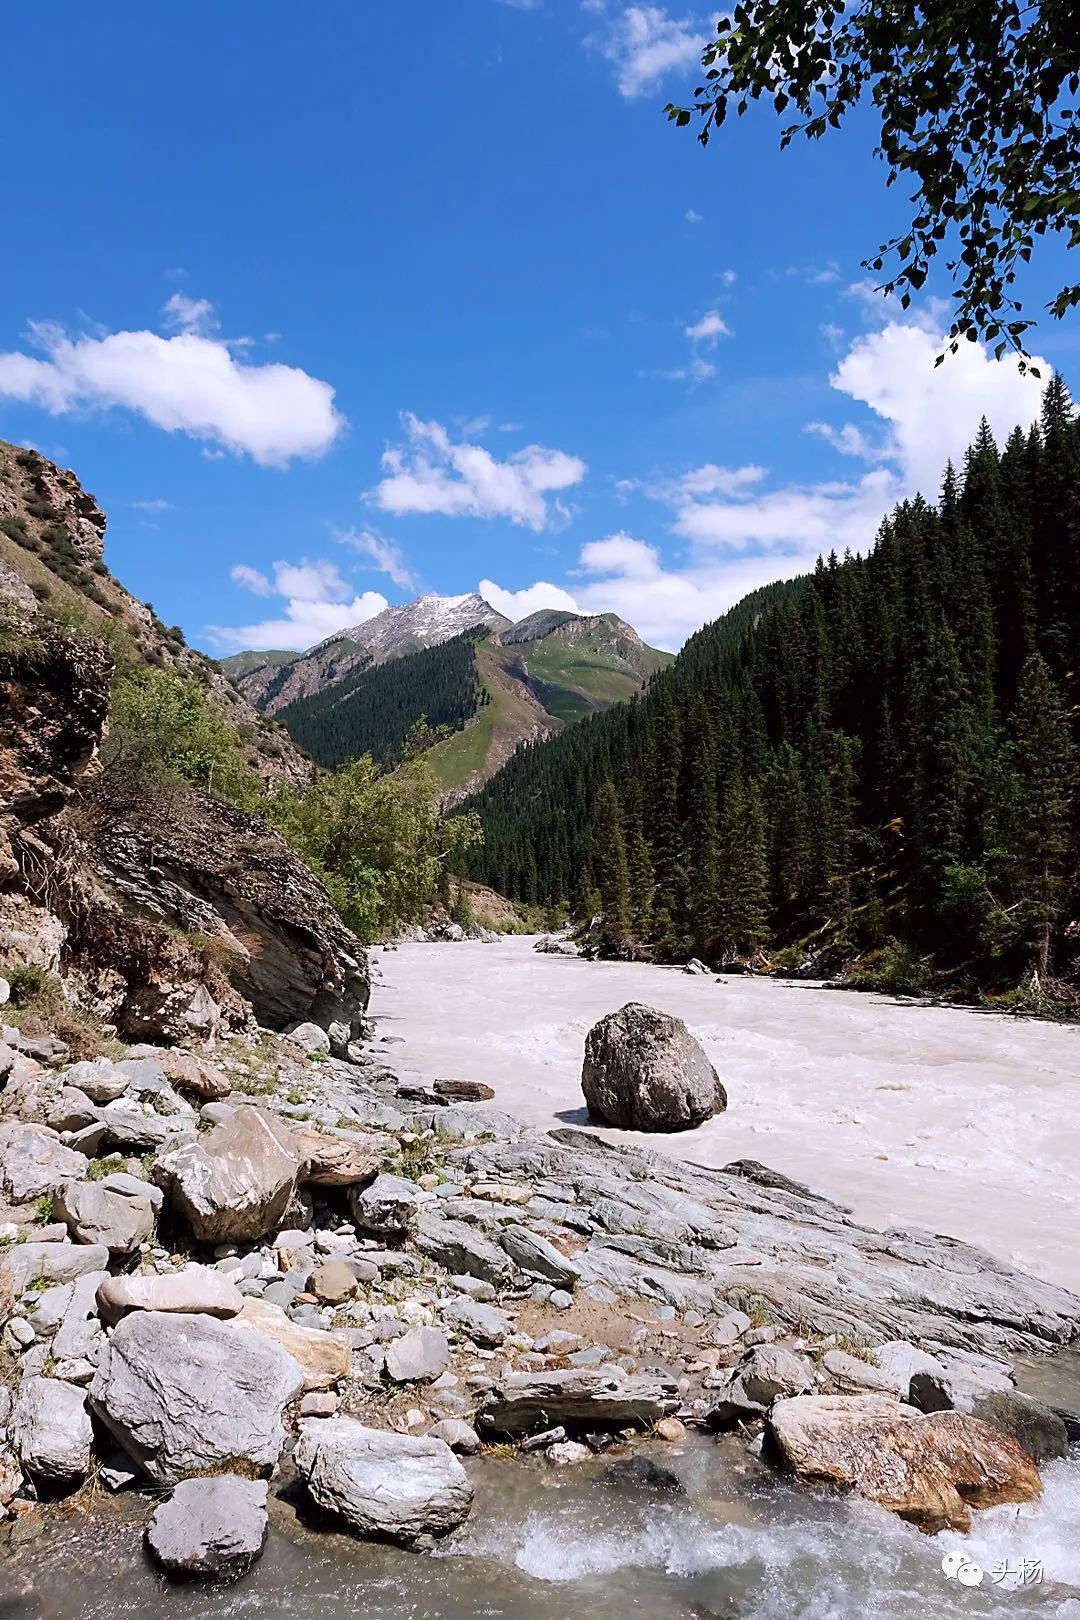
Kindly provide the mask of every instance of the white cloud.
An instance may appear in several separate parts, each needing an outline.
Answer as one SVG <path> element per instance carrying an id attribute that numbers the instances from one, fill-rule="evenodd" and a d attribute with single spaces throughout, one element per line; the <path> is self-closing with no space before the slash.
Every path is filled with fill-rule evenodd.
<path id="1" fill-rule="evenodd" d="M 737 281 L 737 272 L 731 268 L 725 268 L 721 273 L 720 278 L 723 285 L 730 287 Z"/>
<path id="2" fill-rule="evenodd" d="M 163 307 L 163 311 L 166 327 L 172 331 L 207 336 L 216 330 L 219 324 L 212 303 L 205 299 L 193 299 L 178 291 L 172 294 Z"/>
<path id="3" fill-rule="evenodd" d="M 732 468 L 707 463 L 671 481 L 639 487 L 672 509 L 671 531 L 687 543 L 687 554 L 671 563 L 655 544 L 621 532 L 585 545 L 579 557 L 584 583 L 574 583 L 573 598 L 581 612 L 616 611 L 652 643 L 674 649 L 692 631 L 762 584 L 810 570 L 819 554 L 834 549 L 867 550 L 884 515 L 899 501 L 920 490 L 935 500 L 947 457 L 958 465 L 984 413 L 1000 443 L 1017 423 L 1024 427 L 1038 416 L 1042 384 L 1021 374 L 1011 356 L 996 362 L 980 345 L 966 344 L 940 367 L 933 365 L 945 339 L 926 316 L 891 322 L 854 340 L 829 380 L 835 391 L 868 410 L 868 421 L 807 424 L 847 457 L 863 460 L 866 469 L 852 477 L 768 486 L 768 470 L 754 463 Z M 543 585 L 512 593 L 515 600 L 528 598 L 531 590 L 558 591 L 559 586 Z M 1045 360 L 1034 357 L 1045 378 L 1051 371 Z"/>
<path id="4" fill-rule="evenodd" d="M 691 208 L 686 211 L 684 217 L 687 223 L 692 224 L 697 224 L 702 222 L 704 217 L 702 214 Z"/>
<path id="5" fill-rule="evenodd" d="M 186 329 L 167 339 L 147 329 L 71 337 L 57 324 L 32 324 L 31 336 L 44 357 L 17 351 L 0 354 L 0 396 L 39 406 L 54 416 L 100 407 L 132 410 L 165 431 L 179 431 L 220 448 L 208 454 L 247 454 L 263 466 L 283 466 L 295 457 L 318 457 L 327 450 L 344 427 L 344 419 L 334 407 L 334 388 L 300 369 L 283 365 L 250 365 L 235 358 L 226 342 Z"/>
<path id="6" fill-rule="evenodd" d="M 660 5 L 644 4 L 619 8 L 614 15 L 605 12 L 602 28 L 589 37 L 589 42 L 614 68 L 618 90 L 625 98 L 632 98 L 653 90 L 659 81 L 674 70 L 698 64 L 706 41 L 706 30 L 690 18 L 676 19 Z M 593 10 L 601 10 L 601 6 L 589 6 Z"/>
<path id="7" fill-rule="evenodd" d="M 368 494 L 378 507 L 397 515 L 420 513 L 487 518 L 502 517 L 533 530 L 543 530 L 562 509 L 557 501 L 550 506 L 545 496 L 580 484 L 587 470 L 584 461 L 563 451 L 530 444 L 501 461 L 481 445 L 453 442 L 445 428 L 437 422 L 425 422 L 408 412 L 403 417 L 408 444 L 389 447 L 381 459 L 386 476 Z"/>
<path id="8" fill-rule="evenodd" d="M 529 587 L 515 591 L 509 590 L 488 579 L 481 579 L 477 588 L 479 594 L 495 609 L 509 619 L 516 622 L 541 609 L 550 608 L 574 612 L 580 611 L 575 598 L 564 588 L 545 581 L 539 581 Z"/>
<path id="9" fill-rule="evenodd" d="M 132 509 L 148 513 L 159 513 L 174 510 L 173 503 L 161 498 L 131 500 L 129 504 Z"/>
<path id="10" fill-rule="evenodd" d="M 273 587 L 267 576 L 259 570 L 245 564 L 237 564 L 230 570 L 230 576 L 237 585 L 258 596 L 268 596 L 273 594 Z"/>
<path id="11" fill-rule="evenodd" d="M 369 559 L 377 571 L 384 573 L 396 584 L 403 589 L 413 589 L 416 585 L 416 577 L 409 568 L 400 547 L 377 534 L 367 531 L 349 529 L 337 533 L 336 538 L 343 544 Z"/>
<path id="12" fill-rule="evenodd" d="M 697 322 L 685 327 L 685 334 L 693 343 L 701 343 L 711 347 L 720 339 L 731 335 L 730 328 L 717 310 L 709 309 Z"/>
<path id="13" fill-rule="evenodd" d="M 700 382 L 707 380 L 716 374 L 716 365 L 699 355 L 694 355 L 687 364 L 669 369 L 659 374 L 664 380 Z"/>
<path id="14" fill-rule="evenodd" d="M 234 582 L 260 596 L 272 595 L 281 598 L 284 604 L 278 617 L 240 626 L 209 626 L 208 632 L 216 646 L 223 651 L 277 648 L 303 650 L 336 633 L 367 621 L 388 606 L 387 598 L 377 591 L 356 592 L 341 576 L 335 564 L 324 559 L 302 560 L 298 563 L 278 562 L 273 565 L 273 581 L 260 571 L 240 563 L 230 571 Z"/>

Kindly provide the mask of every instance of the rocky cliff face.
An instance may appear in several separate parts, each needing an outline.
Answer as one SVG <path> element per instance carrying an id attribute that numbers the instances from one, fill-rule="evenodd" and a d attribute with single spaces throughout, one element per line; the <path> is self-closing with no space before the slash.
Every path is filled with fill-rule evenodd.
<path id="1" fill-rule="evenodd" d="M 100 771 L 99 752 L 107 721 L 112 658 L 102 640 L 65 631 L 39 614 L 8 627 L 0 644 L 0 964 L 33 964 L 58 977 L 68 997 L 128 1038 L 184 1042 L 255 1024 L 278 1029 L 305 1019 L 346 1024 L 351 1037 L 359 1034 L 368 991 L 366 960 L 361 947 L 339 918 L 323 886 L 263 820 L 188 789 L 121 791 Z"/>
<path id="2" fill-rule="evenodd" d="M 314 775 L 311 763 L 283 729 L 253 707 L 211 659 L 186 645 L 179 628 L 164 626 L 149 605 L 136 599 L 112 576 L 104 560 L 105 513 L 70 470 L 60 468 L 37 453 L 0 441 L 0 617 L 32 617 L 39 604 L 111 636 L 121 632 L 137 655 L 152 667 L 174 669 L 181 677 L 199 679 L 240 737 L 249 763 L 265 781 L 307 782 Z"/>

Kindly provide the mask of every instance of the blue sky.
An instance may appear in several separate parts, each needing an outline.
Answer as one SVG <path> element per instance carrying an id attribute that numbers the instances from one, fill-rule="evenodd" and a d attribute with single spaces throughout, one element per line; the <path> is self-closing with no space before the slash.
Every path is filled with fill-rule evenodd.
<path id="1" fill-rule="evenodd" d="M 902 197 L 885 191 L 868 118 L 819 144 L 777 152 L 777 121 L 765 110 L 729 127 L 707 152 L 665 123 L 660 108 L 695 83 L 695 57 L 711 26 L 709 11 L 598 0 L 464 0 L 422 7 L 324 0 L 315 8 L 269 0 L 171 7 L 60 1 L 35 18 L 27 8 L 7 19 L 5 100 L 9 241 L 0 266 L 0 433 L 72 466 L 109 512 L 107 559 L 119 578 L 207 650 L 308 643 L 421 590 L 484 593 L 512 617 L 548 603 L 620 611 L 654 642 L 671 648 L 754 585 L 804 568 L 822 548 L 868 545 L 880 515 L 901 494 L 935 486 L 946 455 L 959 453 L 984 410 L 1000 433 L 1036 413 L 1039 386 L 970 346 L 938 371 L 942 283 L 909 315 L 874 295 L 858 262 L 904 220 Z M 1078 325 L 1040 324 L 1034 347 L 1069 374 Z M 1022 293 L 1029 309 L 1056 291 L 1061 255 L 1039 258 Z"/>

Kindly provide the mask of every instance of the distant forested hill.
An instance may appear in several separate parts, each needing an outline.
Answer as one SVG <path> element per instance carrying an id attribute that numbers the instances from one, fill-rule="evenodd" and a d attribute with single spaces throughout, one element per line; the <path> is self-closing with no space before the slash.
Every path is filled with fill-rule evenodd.
<path id="1" fill-rule="evenodd" d="M 570 904 L 579 916 L 600 907 L 611 947 L 644 942 L 662 955 L 702 954 L 715 961 L 761 947 L 841 941 L 919 971 L 921 957 L 981 982 L 1035 973 L 1077 980 L 1080 954 L 1077 757 L 1080 723 L 1080 428 L 1064 385 L 1055 378 L 1045 391 L 1041 425 L 1013 433 L 1000 452 L 985 422 L 959 471 L 948 467 L 936 506 L 919 497 L 904 503 L 883 523 L 876 547 L 867 558 L 829 558 L 804 582 L 759 592 L 698 634 L 640 698 L 518 753 L 472 802 L 484 820 L 485 844 L 474 856 L 471 874 L 520 900 Z"/>

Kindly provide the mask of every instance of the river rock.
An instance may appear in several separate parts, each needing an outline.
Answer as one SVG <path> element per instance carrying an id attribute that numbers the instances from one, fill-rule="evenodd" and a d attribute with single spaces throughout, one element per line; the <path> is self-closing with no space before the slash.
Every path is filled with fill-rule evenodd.
<path id="1" fill-rule="evenodd" d="M 526 1433 L 556 1424 L 561 1426 L 607 1428 L 628 1425 L 647 1427 L 679 1406 L 679 1392 L 675 1381 L 662 1374 L 630 1374 L 615 1364 L 601 1369 L 575 1369 L 510 1373 L 486 1395 L 478 1415 L 479 1426 L 502 1433 Z"/>
<path id="2" fill-rule="evenodd" d="M 41 1198 L 55 1195 L 66 1182 L 86 1176 L 87 1162 L 82 1155 L 64 1145 L 54 1130 L 9 1119 L 0 1120 L 0 1194 L 12 1205 L 31 1203 Z"/>
<path id="3" fill-rule="evenodd" d="M 467 1519 L 474 1495 L 464 1468 L 443 1440 L 429 1436 L 415 1437 L 368 1428 L 354 1418 L 304 1419 L 295 1451 L 295 1462 L 314 1500 L 326 1510 L 337 1513 L 360 1535 L 410 1544 L 422 1536 L 444 1536 Z"/>
<path id="4" fill-rule="evenodd" d="M 453 1273 L 471 1275 L 498 1288 L 506 1286 L 516 1274 L 516 1268 L 507 1253 L 489 1239 L 461 1220 L 446 1220 L 425 1211 L 419 1218 L 415 1238 L 415 1248 Z"/>
<path id="5" fill-rule="evenodd" d="M 775 1403 L 767 1428 L 769 1450 L 805 1483 L 832 1484 L 874 1501 L 929 1531 L 945 1528 L 968 1530 L 972 1509 L 1031 1500 L 1042 1494 L 1038 1467 L 1013 1439 L 970 1416 L 952 1411 L 923 1416 L 884 1395 L 801 1396 Z"/>
<path id="6" fill-rule="evenodd" d="M 602 1477 L 604 1483 L 616 1488 L 642 1489 L 676 1495 L 686 1495 L 685 1487 L 678 1474 L 647 1456 L 640 1453 L 629 1458 L 617 1460 L 608 1466 Z"/>
<path id="7" fill-rule="evenodd" d="M 1035 1462 L 1040 1463 L 1066 1456 L 1068 1449 L 1067 1425 L 1056 1410 L 1040 1401 L 1014 1390 L 990 1392 L 976 1399 L 972 1407 L 972 1416 L 1012 1437 Z"/>
<path id="8" fill-rule="evenodd" d="M 262 1299 L 246 1297 L 237 1321 L 239 1326 L 272 1341 L 286 1351 L 299 1367 L 305 1392 L 328 1389 L 348 1376 L 351 1354 L 346 1344 L 332 1334 L 292 1319 L 279 1307 Z"/>
<path id="9" fill-rule="evenodd" d="M 783 1346 L 770 1344 L 752 1348 L 737 1367 L 737 1380 L 749 1401 L 767 1408 L 776 1400 L 796 1396 L 813 1391 L 816 1386 L 814 1371 L 809 1361 Z"/>
<path id="10" fill-rule="evenodd" d="M 442 1311 L 443 1321 L 462 1333 L 482 1348 L 496 1348 L 501 1345 L 513 1330 L 512 1325 L 503 1313 L 489 1305 L 466 1298 L 452 1300 Z"/>
<path id="11" fill-rule="evenodd" d="M 329 1055 L 330 1047 L 329 1033 L 310 1020 L 296 1024 L 287 1031 L 289 1038 L 309 1057 Z"/>
<path id="12" fill-rule="evenodd" d="M 290 1132 L 274 1117 L 257 1108 L 242 1107 L 200 1139 L 157 1159 L 154 1171 L 172 1206 L 200 1242 L 210 1244 L 256 1240 L 277 1227 L 296 1189 L 301 1159 Z"/>
<path id="13" fill-rule="evenodd" d="M 432 1084 L 432 1091 L 438 1096 L 454 1102 L 482 1102 L 494 1100 L 495 1090 L 485 1083 L 465 1079 L 436 1079 Z"/>
<path id="14" fill-rule="evenodd" d="M 351 1268 L 344 1260 L 331 1258 L 316 1266 L 311 1275 L 308 1286 L 320 1303 L 332 1305 L 340 1304 L 351 1298 L 357 1291 L 357 1277 Z"/>
<path id="15" fill-rule="evenodd" d="M 559 1287 L 573 1288 L 581 1274 L 577 1265 L 554 1246 L 549 1240 L 525 1227 L 514 1225 L 503 1228 L 499 1235 L 500 1244 L 521 1269 L 531 1275 L 553 1283 Z"/>
<path id="16" fill-rule="evenodd" d="M 229 1095 L 233 1084 L 223 1071 L 203 1058 L 189 1051 L 174 1048 L 162 1050 L 159 1055 L 160 1064 L 165 1076 L 177 1089 L 206 1102 L 220 1101 Z"/>
<path id="17" fill-rule="evenodd" d="M 102 1057 L 94 1060 L 85 1060 L 71 1066 L 66 1072 L 65 1079 L 68 1085 L 78 1088 L 95 1104 L 102 1105 L 112 1102 L 124 1095 L 131 1083 L 130 1077 L 110 1059 Z"/>
<path id="18" fill-rule="evenodd" d="M 64 1242 L 29 1242 L 12 1247 L 0 1262 L 0 1301 L 4 1298 L 8 1286 L 18 1295 L 33 1282 L 47 1285 L 68 1283 L 89 1273 L 107 1271 L 110 1251 L 103 1245 L 87 1245 Z"/>
<path id="19" fill-rule="evenodd" d="M 156 1562 L 170 1575 L 188 1578 L 233 1579 L 243 1575 L 262 1554 L 268 1527 L 266 1482 L 227 1474 L 207 1479 L 191 1479 L 177 1484 L 168 1499 L 157 1507 L 147 1527 L 147 1544 Z"/>
<path id="20" fill-rule="evenodd" d="M 341 1134 L 316 1130 L 309 1126 L 292 1124 L 289 1128 L 301 1158 L 300 1182 L 306 1185 L 337 1187 L 353 1187 L 371 1182 L 377 1175 L 383 1155 L 380 1141 L 359 1135 Z"/>
<path id="21" fill-rule="evenodd" d="M 439 1439 L 459 1454 L 472 1455 L 480 1451 L 481 1445 L 480 1437 L 470 1423 L 456 1418 L 447 1418 L 439 1421 L 427 1431 L 428 1437 Z"/>
<path id="22" fill-rule="evenodd" d="M 104 1244 L 114 1256 L 131 1254 L 151 1237 L 155 1223 L 155 1208 L 146 1193 L 107 1186 L 105 1181 L 68 1182 L 56 1196 L 54 1213 L 65 1222 L 73 1239 L 80 1244 Z"/>
<path id="23" fill-rule="evenodd" d="M 416 1226 L 419 1207 L 417 1186 L 403 1178 L 383 1172 L 362 1189 L 353 1188 L 349 1194 L 349 1207 L 357 1227 L 363 1231 L 384 1238 L 399 1239 L 409 1234 Z"/>
<path id="24" fill-rule="evenodd" d="M 597 1021 L 587 1036 L 581 1086 L 590 1114 L 608 1124 L 622 1128 L 654 1132 L 682 1130 L 696 1126 L 727 1107 L 726 1092 L 702 1048 L 679 1018 L 640 1004 L 631 1003 Z"/>
<path id="25" fill-rule="evenodd" d="M 864 1359 L 834 1347 L 827 1351 L 822 1358 L 821 1365 L 835 1389 L 843 1394 L 870 1393 L 876 1392 L 900 1396 L 900 1382 L 895 1375 Z"/>
<path id="26" fill-rule="evenodd" d="M 134 1310 L 115 1326 L 90 1391 L 91 1405 L 125 1451 L 157 1483 L 170 1483 L 191 1476 L 233 1471 L 240 1465 L 257 1473 L 269 1472 L 276 1465 L 284 1440 L 282 1411 L 302 1391 L 304 1380 L 299 1365 L 282 1347 L 242 1327 L 203 1315 L 182 1315 Z"/>
<path id="27" fill-rule="evenodd" d="M 440 1377 L 450 1364 L 449 1346 L 445 1335 L 436 1328 L 422 1326 L 413 1328 L 390 1344 L 385 1352 L 385 1365 L 388 1376 L 396 1383 L 429 1383 Z"/>
<path id="28" fill-rule="evenodd" d="M 244 1306 L 244 1297 L 230 1278 L 214 1269 L 193 1263 L 177 1271 L 159 1274 L 128 1275 L 108 1278 L 97 1288 L 97 1303 L 101 1317 L 113 1324 L 132 1311 L 144 1311 L 206 1315 L 221 1319 L 234 1318 Z"/>
<path id="29" fill-rule="evenodd" d="M 73 1489 L 83 1480 L 90 1466 L 92 1431 L 83 1389 L 54 1378 L 32 1376 L 24 1379 L 14 1406 L 11 1427 L 13 1445 L 24 1470 L 35 1480 L 53 1489 Z"/>

